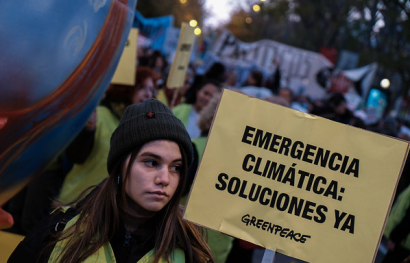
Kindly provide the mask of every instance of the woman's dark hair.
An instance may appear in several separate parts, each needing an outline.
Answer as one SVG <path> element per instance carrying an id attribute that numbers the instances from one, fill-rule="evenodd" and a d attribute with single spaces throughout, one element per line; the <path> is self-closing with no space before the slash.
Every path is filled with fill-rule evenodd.
<path id="1" fill-rule="evenodd" d="M 123 103 L 126 105 L 132 104 L 132 98 L 136 91 L 142 87 L 147 78 L 151 78 L 155 86 L 156 80 L 156 76 L 153 70 L 148 67 L 142 66 L 136 67 L 135 80 L 135 85 L 131 86 L 132 85 L 111 84 L 105 93 L 105 98 L 112 102 L 117 103 Z"/>
<path id="2" fill-rule="evenodd" d="M 159 70 L 163 70 L 168 67 L 168 63 L 165 56 L 160 52 L 160 51 L 156 50 L 150 55 L 152 56 L 149 56 L 147 66 L 151 68 L 153 68 L 155 67 L 157 58 L 161 58 L 163 62 L 163 67 Z"/>
<path id="3" fill-rule="evenodd" d="M 204 76 L 196 76 L 193 83 L 190 88 L 189 88 L 185 94 L 185 103 L 191 104 L 195 104 L 197 92 L 201 90 L 202 88 L 208 84 L 211 84 L 215 86 L 220 90 L 221 90 L 221 83 L 217 80 L 212 78 L 208 78 Z"/>
<path id="4" fill-rule="evenodd" d="M 219 62 L 215 62 L 206 72 L 205 75 L 204 73 L 205 78 L 212 79 L 214 79 L 222 83 L 225 82 L 225 77 L 226 79 L 225 72 L 226 70 L 224 65 L 223 64 Z"/>
<path id="5" fill-rule="evenodd" d="M 77 222 L 73 225 L 60 233 L 57 239 L 51 244 L 53 245 L 61 240 L 68 239 L 69 241 L 59 257 L 59 262 L 68 263 L 81 262 L 90 256 L 111 239 L 120 226 L 120 209 L 126 212 L 129 211 L 126 195 L 125 186 L 125 181 L 129 178 L 132 166 L 141 148 L 139 147 L 130 154 L 130 160 L 127 166 L 125 166 L 128 156 L 124 156 L 120 159 L 107 179 L 98 185 L 89 195 L 85 197 L 90 188 L 84 191 L 77 199 L 70 203 L 66 204 L 59 204 L 59 206 L 67 206 L 77 204 L 77 208 L 80 213 Z M 156 263 L 164 256 L 168 259 L 172 252 L 178 245 L 185 253 L 186 262 L 215 262 L 208 245 L 203 238 L 201 229 L 193 224 L 182 219 L 182 208 L 179 203 L 185 184 L 188 170 L 187 163 L 188 159 L 183 147 L 179 146 L 184 164 L 181 168 L 180 180 L 174 195 L 166 206 L 157 213 L 160 224 L 155 239 L 155 254 L 153 262 Z M 125 167 L 125 179 L 117 183 L 117 177 L 122 175 Z"/>
<path id="6" fill-rule="evenodd" d="M 251 71 L 250 75 L 255 81 L 256 82 L 254 86 L 258 87 L 262 87 L 263 83 L 263 73 L 259 71 L 255 70 Z"/>
<path id="7" fill-rule="evenodd" d="M 327 99 L 327 103 L 331 106 L 334 107 L 336 107 L 347 101 L 342 93 L 334 93 Z"/>

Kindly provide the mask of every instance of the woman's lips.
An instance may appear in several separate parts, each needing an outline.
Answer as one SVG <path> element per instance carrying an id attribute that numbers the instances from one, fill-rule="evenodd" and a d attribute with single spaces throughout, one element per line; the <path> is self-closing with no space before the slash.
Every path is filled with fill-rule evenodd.
<path id="1" fill-rule="evenodd" d="M 159 191 L 153 191 L 155 192 L 150 192 L 149 194 L 154 196 L 162 198 L 164 197 L 168 197 L 169 196 L 165 193 L 167 192 Z"/>

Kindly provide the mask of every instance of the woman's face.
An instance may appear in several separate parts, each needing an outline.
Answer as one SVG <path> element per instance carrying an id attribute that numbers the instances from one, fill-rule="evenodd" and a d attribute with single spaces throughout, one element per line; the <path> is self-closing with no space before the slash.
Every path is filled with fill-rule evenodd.
<path id="1" fill-rule="evenodd" d="M 219 91 L 217 87 L 215 85 L 211 84 L 207 84 L 201 88 L 197 93 L 195 105 L 194 109 L 198 112 L 204 107 L 208 104 L 209 101 L 215 93 Z"/>
<path id="2" fill-rule="evenodd" d="M 179 184 L 181 168 L 183 162 L 179 146 L 176 142 L 165 140 L 158 140 L 145 143 L 137 155 L 125 185 L 125 190 L 127 194 L 137 205 L 138 213 L 142 215 L 148 215 L 159 211 L 166 206 L 173 196 Z M 130 159 L 130 155 L 125 164 L 123 178 L 124 180 L 126 168 Z"/>
<path id="3" fill-rule="evenodd" d="M 164 66 L 164 62 L 162 57 L 157 57 L 155 60 L 155 68 L 160 69 L 162 69 Z"/>
<path id="4" fill-rule="evenodd" d="M 133 97 L 132 99 L 132 103 L 135 104 L 141 103 L 148 99 L 153 98 L 155 97 L 156 91 L 153 80 L 152 78 L 147 78 L 144 82 L 142 86 L 135 92 Z"/>

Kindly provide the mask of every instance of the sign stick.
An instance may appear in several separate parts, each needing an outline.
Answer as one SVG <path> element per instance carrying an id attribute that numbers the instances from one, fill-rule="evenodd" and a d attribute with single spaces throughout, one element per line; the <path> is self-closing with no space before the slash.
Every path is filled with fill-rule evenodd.
<path id="1" fill-rule="evenodd" d="M 172 109 L 174 106 L 176 102 L 179 92 L 179 88 L 175 88 L 177 89 L 174 89 L 173 97 L 170 105 L 170 109 Z"/>
<path id="2" fill-rule="evenodd" d="M 268 249 L 265 249 L 263 257 L 261 263 L 273 263 L 274 261 L 274 259 L 276 252 Z"/>

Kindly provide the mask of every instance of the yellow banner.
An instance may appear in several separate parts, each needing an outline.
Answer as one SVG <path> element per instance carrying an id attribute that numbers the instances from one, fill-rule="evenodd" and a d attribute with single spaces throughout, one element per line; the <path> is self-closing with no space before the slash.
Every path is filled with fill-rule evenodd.
<path id="1" fill-rule="evenodd" d="M 121 56 L 115 72 L 111 81 L 111 83 L 125 85 L 131 85 L 131 86 L 135 85 L 136 62 L 137 58 L 137 46 L 138 28 L 131 28 L 129 35 Z"/>
<path id="2" fill-rule="evenodd" d="M 167 88 L 178 88 L 183 86 L 188 65 L 195 38 L 194 28 L 190 26 L 186 23 L 182 23 L 177 49 L 174 60 L 172 64 L 167 82 Z"/>
<path id="3" fill-rule="evenodd" d="M 186 208 L 184 218 L 190 221 L 301 260 L 317 263 L 353 263 L 374 262 L 386 219 L 409 146 L 406 142 L 338 123 L 277 105 L 228 90 L 224 90 Z"/>

